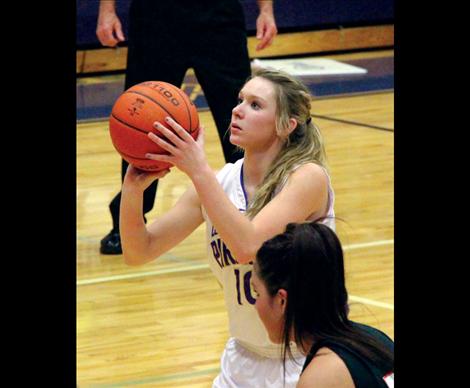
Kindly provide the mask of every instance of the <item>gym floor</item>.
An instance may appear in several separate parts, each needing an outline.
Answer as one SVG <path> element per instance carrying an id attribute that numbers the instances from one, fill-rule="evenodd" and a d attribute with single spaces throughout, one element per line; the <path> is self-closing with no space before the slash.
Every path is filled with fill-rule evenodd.
<path id="1" fill-rule="evenodd" d="M 77 382 L 79 386 L 96 387 L 142 386 L 149 387 L 209 387 L 218 373 L 221 354 L 228 336 L 228 324 L 222 291 L 208 267 L 203 225 L 183 242 L 159 259 L 140 267 L 127 267 L 120 256 L 99 255 L 99 241 L 111 228 L 108 204 L 120 187 L 120 157 L 113 147 L 109 136 L 107 118 L 114 96 L 122 92 L 122 76 L 116 76 L 81 78 L 77 85 L 78 100 L 77 145 Z M 335 207 L 336 215 L 343 220 L 337 223 L 337 231 L 345 249 L 346 280 L 351 302 L 351 318 L 379 328 L 394 338 L 394 320 L 394 133 L 393 50 L 388 50 L 329 57 L 369 69 L 368 76 L 330 77 L 310 81 L 315 98 L 312 104 L 314 120 L 324 135 L 336 202 Z M 212 117 L 197 86 L 188 74 L 185 89 L 197 103 L 201 122 L 206 129 L 206 151 L 209 162 L 214 169 L 222 168 L 224 161 Z M 169 209 L 190 183 L 184 173 L 174 170 L 160 182 L 155 207 L 149 215 L 150 220 Z"/>

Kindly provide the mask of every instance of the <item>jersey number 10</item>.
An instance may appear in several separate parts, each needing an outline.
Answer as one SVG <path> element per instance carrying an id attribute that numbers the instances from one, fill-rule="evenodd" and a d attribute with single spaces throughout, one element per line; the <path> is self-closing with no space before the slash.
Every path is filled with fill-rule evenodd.
<path id="1" fill-rule="evenodd" d="M 251 292 L 251 280 L 252 272 L 251 270 L 247 272 L 243 275 L 243 280 L 239 269 L 234 269 L 236 279 L 237 299 L 239 305 L 242 305 L 242 289 L 245 296 L 246 301 L 250 304 L 255 304 L 256 300 L 253 296 Z"/>

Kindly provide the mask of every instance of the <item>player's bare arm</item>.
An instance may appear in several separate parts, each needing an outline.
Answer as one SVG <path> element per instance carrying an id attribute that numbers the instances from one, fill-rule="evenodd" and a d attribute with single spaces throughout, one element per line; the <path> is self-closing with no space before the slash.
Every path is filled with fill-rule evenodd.
<path id="1" fill-rule="evenodd" d="M 126 175 L 122 190 L 120 230 L 122 236 L 123 254 L 126 265 L 142 265 L 157 258 L 179 243 L 200 225 L 203 221 L 200 202 L 194 187 L 190 187 L 167 213 L 157 218 L 152 224 L 147 227 L 144 222 L 142 216 L 143 191 L 147 185 L 138 186 L 130 184 L 129 181 L 135 172 L 131 165 Z M 149 175 L 153 175 L 154 179 L 161 178 L 167 172 L 154 174 L 142 173 L 143 179 L 147 179 L 151 182 Z"/>

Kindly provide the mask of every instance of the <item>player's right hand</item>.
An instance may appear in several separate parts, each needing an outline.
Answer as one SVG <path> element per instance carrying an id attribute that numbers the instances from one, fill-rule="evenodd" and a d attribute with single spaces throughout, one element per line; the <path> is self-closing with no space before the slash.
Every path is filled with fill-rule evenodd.
<path id="1" fill-rule="evenodd" d="M 170 172 L 170 169 L 167 169 L 156 172 L 151 172 L 140 170 L 129 163 L 126 173 L 123 184 L 123 188 L 125 185 L 127 188 L 132 187 L 138 190 L 143 192 L 151 183 L 157 179 L 160 179 Z"/>
<path id="2" fill-rule="evenodd" d="M 104 10 L 99 13 L 97 28 L 96 33 L 98 38 L 100 42 L 103 46 L 111 47 L 115 47 L 118 43 L 124 41 L 125 39 L 122 29 L 122 26 L 118 16 L 114 11 L 108 10 Z"/>

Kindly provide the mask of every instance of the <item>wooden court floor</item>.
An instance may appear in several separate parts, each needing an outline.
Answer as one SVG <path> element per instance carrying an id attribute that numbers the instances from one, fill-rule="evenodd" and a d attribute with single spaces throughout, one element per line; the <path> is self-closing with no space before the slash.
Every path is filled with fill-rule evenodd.
<path id="1" fill-rule="evenodd" d="M 99 240 L 110 230 L 111 224 L 108 205 L 120 186 L 120 158 L 111 143 L 106 122 L 77 124 L 77 382 L 80 387 L 114 387 L 125 386 L 162 387 L 209 387 L 219 368 L 219 359 L 228 335 L 228 324 L 221 289 L 207 267 L 203 225 L 181 244 L 157 260 L 141 267 L 127 267 L 120 256 L 99 255 Z M 337 231 L 345 249 L 347 286 L 350 295 L 352 319 L 376 326 L 394 338 L 393 208 L 394 160 L 393 128 L 394 94 L 390 92 L 314 100 L 312 114 L 323 117 L 314 119 L 324 135 L 336 201 L 335 207 L 336 215 L 345 221 L 337 221 Z M 149 215 L 150 219 L 171 207 L 190 182 L 184 174 L 174 170 L 160 182 L 155 207 Z M 210 112 L 200 112 L 200 119 L 206 130 L 206 150 L 210 164 L 215 170 L 223 165 L 223 157 Z"/>

